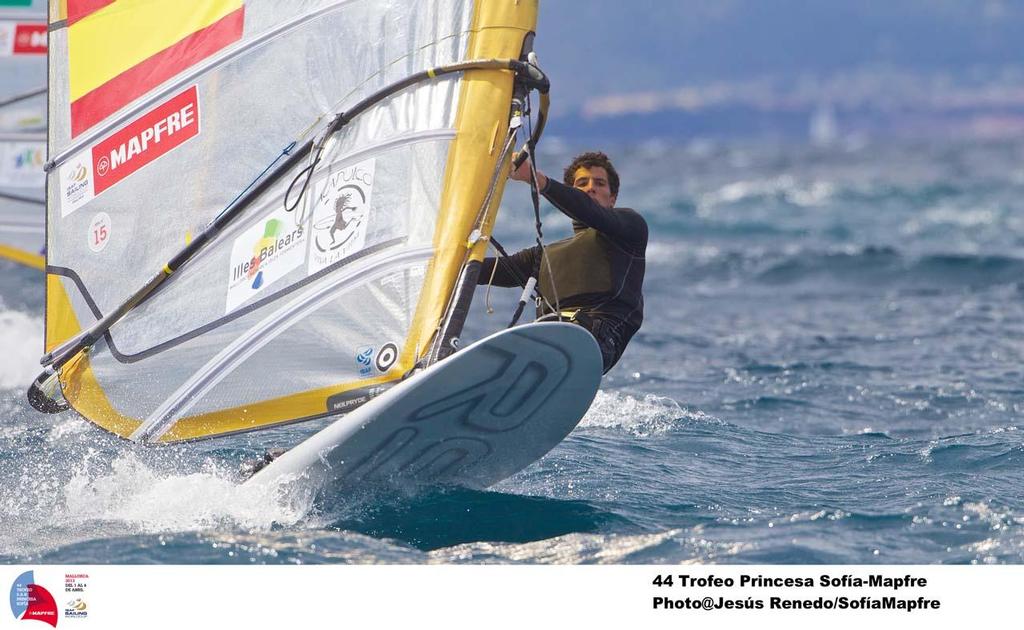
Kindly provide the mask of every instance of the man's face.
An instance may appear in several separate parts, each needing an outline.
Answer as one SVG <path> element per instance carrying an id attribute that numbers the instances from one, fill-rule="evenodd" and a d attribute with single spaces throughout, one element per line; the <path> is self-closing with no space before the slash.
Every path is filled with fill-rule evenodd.
<path id="1" fill-rule="evenodd" d="M 574 176 L 573 186 L 589 195 L 600 205 L 607 208 L 613 208 L 617 197 L 611 193 L 607 172 L 604 167 L 595 166 L 590 168 L 584 167 L 579 167 Z"/>

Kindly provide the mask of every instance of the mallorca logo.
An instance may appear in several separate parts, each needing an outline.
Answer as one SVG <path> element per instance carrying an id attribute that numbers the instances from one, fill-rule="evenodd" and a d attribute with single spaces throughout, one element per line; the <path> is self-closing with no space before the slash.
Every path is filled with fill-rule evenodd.
<path id="1" fill-rule="evenodd" d="M 12 612 L 16 620 L 35 620 L 42 621 L 56 628 L 58 620 L 58 611 L 56 603 L 52 595 L 43 587 L 35 583 L 33 571 L 27 571 L 19 576 L 13 583 L 10 593 L 10 602 Z"/>
<path id="2" fill-rule="evenodd" d="M 316 189 L 315 205 L 313 211 L 313 240 L 308 272 L 315 273 L 362 249 L 365 245 L 372 193 L 375 161 L 370 159 L 332 174 L 319 182 Z"/>

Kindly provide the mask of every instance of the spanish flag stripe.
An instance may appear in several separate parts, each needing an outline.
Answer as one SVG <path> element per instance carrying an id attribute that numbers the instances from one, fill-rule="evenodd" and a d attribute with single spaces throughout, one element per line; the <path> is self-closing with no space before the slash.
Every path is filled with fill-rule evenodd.
<path id="1" fill-rule="evenodd" d="M 69 25 L 74 23 L 83 18 L 115 2 L 117 0 L 66 0 L 66 18 Z"/>
<path id="2" fill-rule="evenodd" d="M 93 89 L 73 98 L 71 105 L 72 136 L 78 135 L 150 90 L 219 51 L 242 37 L 244 22 L 244 5 L 204 27 L 190 34 L 102 82 Z"/>

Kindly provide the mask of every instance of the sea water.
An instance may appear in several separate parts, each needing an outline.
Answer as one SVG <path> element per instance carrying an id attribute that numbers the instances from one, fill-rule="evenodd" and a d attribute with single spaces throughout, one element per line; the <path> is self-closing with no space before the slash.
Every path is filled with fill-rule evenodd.
<path id="1" fill-rule="evenodd" d="M 50 417 L 34 413 L 23 399 L 24 386 L 36 374 L 42 339 L 42 289 L 38 272 L 0 265 L 0 561 L 22 563 L 1017 563 L 1024 560 L 1024 367 L 1024 142 L 860 142 L 824 147 L 691 143 L 606 147 L 622 171 L 621 205 L 637 208 L 650 224 L 644 324 L 577 429 L 543 460 L 485 492 L 451 488 L 417 496 L 362 494 L 280 498 L 248 492 L 237 485 L 240 460 L 300 439 L 315 427 L 300 426 L 171 448 L 136 448 L 95 428 L 72 412 Z M 533 242 L 533 211 L 523 184 L 509 184 L 496 236 L 510 248 Z M 493 289 L 490 316 L 481 290 L 465 335 L 476 339 L 508 323 L 516 291 Z M 539 166 L 556 177 L 577 147 L 551 143 Z M 568 221 L 546 204 L 541 211 L 548 243 L 569 233 Z"/>

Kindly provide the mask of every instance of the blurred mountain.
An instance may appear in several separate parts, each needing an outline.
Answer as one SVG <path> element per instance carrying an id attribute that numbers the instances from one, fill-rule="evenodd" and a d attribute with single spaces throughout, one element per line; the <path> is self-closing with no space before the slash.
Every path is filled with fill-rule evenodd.
<path id="1" fill-rule="evenodd" d="M 904 122 L 889 123 L 905 129 L 907 116 L 945 126 L 952 106 L 964 127 L 1001 128 L 1000 119 L 1013 127 L 1024 110 L 1024 57 L 1019 33 L 1024 32 L 1024 2 L 1013 0 L 713 0 L 541 0 L 538 53 L 555 86 L 553 120 L 574 119 L 580 123 L 574 132 L 585 133 L 584 123 L 602 118 L 659 118 L 660 127 L 670 121 L 680 134 L 720 126 L 746 134 L 778 129 L 807 133 L 812 117 L 824 107 L 833 113 L 840 134 L 854 114 L 855 127 L 868 129 L 902 110 Z M 980 112 L 968 112 L 980 104 Z"/>

